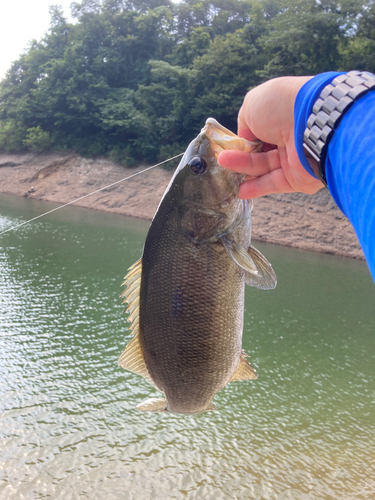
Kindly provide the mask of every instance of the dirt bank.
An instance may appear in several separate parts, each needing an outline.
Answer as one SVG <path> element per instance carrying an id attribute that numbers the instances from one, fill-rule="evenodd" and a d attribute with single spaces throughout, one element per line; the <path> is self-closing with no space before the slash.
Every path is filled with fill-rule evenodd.
<path id="1" fill-rule="evenodd" d="M 312 196 L 300 194 L 271 195 L 254 201 L 253 222 L 253 239 L 304 249 L 362 259 L 363 254 L 350 223 L 337 207 L 325 188 Z M 24 155 L 0 155 L 0 192 L 61 203 L 66 203 L 135 173 L 143 169 L 127 169 L 117 165 L 106 159 L 89 160 L 74 154 L 28 154 Z M 76 205 L 140 218 L 151 219 L 172 174 L 159 167 L 81 200 Z"/>

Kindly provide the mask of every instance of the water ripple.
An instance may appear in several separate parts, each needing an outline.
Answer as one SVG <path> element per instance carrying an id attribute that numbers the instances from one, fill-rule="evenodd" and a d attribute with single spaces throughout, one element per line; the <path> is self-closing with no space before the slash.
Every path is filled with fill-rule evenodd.
<path id="1" fill-rule="evenodd" d="M 363 263 L 333 258 L 269 246 L 263 249 L 279 274 L 279 287 L 272 293 L 249 289 L 246 300 L 244 346 L 259 375 L 258 381 L 229 384 L 215 399 L 220 411 L 191 416 L 140 413 L 133 409 L 141 400 L 159 395 L 146 381 L 117 367 L 117 358 L 129 338 L 120 302 L 121 280 L 128 266 L 139 257 L 147 224 L 119 217 L 71 208 L 66 216 L 62 213 L 3 236 L 0 257 L 0 498 L 11 500 L 42 498 L 118 499 L 137 500 L 157 498 L 222 499 L 372 499 L 375 495 L 375 458 L 374 341 L 375 319 L 373 314 L 374 290 Z M 0 228 L 51 208 L 42 203 L 0 197 Z M 316 267 L 331 277 L 322 284 L 315 277 Z M 342 280 L 353 293 L 342 293 Z M 319 308 L 311 306 L 319 296 Z"/>

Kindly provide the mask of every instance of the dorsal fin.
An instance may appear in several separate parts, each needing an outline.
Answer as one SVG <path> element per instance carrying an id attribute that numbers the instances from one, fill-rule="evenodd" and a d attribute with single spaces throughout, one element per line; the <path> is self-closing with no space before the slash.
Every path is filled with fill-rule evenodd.
<path id="1" fill-rule="evenodd" d="M 258 378 L 254 369 L 250 364 L 246 358 L 249 356 L 243 351 L 242 350 L 240 361 L 240 363 L 236 371 L 232 377 L 230 381 L 230 382 L 242 380 L 253 380 Z"/>
<path id="2" fill-rule="evenodd" d="M 125 281 L 124 281 L 122 285 L 126 285 L 128 286 L 134 281 L 140 277 L 140 275 L 142 268 L 142 259 L 140 259 L 134 263 L 128 270 L 128 272 L 124 278 Z"/>
<path id="3" fill-rule="evenodd" d="M 139 285 L 140 278 L 139 278 L 136 280 L 129 286 L 124 290 L 120 296 L 121 297 L 127 296 L 133 291 L 137 289 Z"/>
<path id="4" fill-rule="evenodd" d="M 137 333 L 127 346 L 120 356 L 118 361 L 118 365 L 125 369 L 143 377 L 147 380 L 153 385 L 155 385 L 152 380 L 150 375 L 147 369 L 144 358 L 143 353 L 139 339 L 139 334 Z"/>
<path id="5" fill-rule="evenodd" d="M 142 267 L 142 260 L 140 259 L 130 267 L 126 276 L 125 276 L 123 285 L 127 287 L 121 295 L 128 304 L 125 312 L 129 310 L 130 314 L 127 319 L 130 323 L 130 330 L 134 336 L 120 356 L 118 361 L 118 365 L 127 370 L 144 377 L 153 385 L 154 385 L 146 366 L 140 341 L 139 334 L 139 306 L 140 290 Z"/>
<path id="6" fill-rule="evenodd" d="M 130 328 L 133 335 L 138 334 L 139 326 L 139 302 L 140 290 L 142 267 L 142 259 L 140 259 L 130 267 L 127 274 L 124 279 L 123 285 L 126 285 L 126 289 L 122 292 L 123 293 L 119 296 L 124 298 L 123 303 L 128 303 L 128 305 L 124 312 L 129 312 L 130 314 L 127 320 L 131 323 Z"/>
<path id="7" fill-rule="evenodd" d="M 135 262 L 128 268 L 128 274 L 130 274 L 130 272 L 137 268 L 137 269 L 142 267 L 142 257 Z M 125 278 L 126 280 L 126 277 Z"/>

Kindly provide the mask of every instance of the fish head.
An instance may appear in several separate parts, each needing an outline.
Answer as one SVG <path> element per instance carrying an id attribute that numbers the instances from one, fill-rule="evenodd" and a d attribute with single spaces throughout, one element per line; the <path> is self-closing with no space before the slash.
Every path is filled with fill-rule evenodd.
<path id="1" fill-rule="evenodd" d="M 221 125 L 214 118 L 209 118 L 198 136 L 192 141 L 183 157 L 172 181 L 175 191 L 175 199 L 178 199 L 179 209 L 179 225 L 182 232 L 194 243 L 207 243 L 216 241 L 222 236 L 232 231 L 234 227 L 240 223 L 244 216 L 244 202 L 238 199 L 239 188 L 244 176 L 220 166 L 217 159 L 220 152 L 226 149 L 235 149 L 248 152 L 259 151 L 263 145 L 260 141 L 251 142 L 239 137 Z"/>

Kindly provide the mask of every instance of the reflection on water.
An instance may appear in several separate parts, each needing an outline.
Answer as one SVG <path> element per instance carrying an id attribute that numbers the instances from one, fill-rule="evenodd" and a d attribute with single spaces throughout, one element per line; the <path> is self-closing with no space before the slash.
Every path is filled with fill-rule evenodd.
<path id="1" fill-rule="evenodd" d="M 117 367 L 117 359 L 128 338 L 119 295 L 124 272 L 140 255 L 148 222 L 70 207 L 0 237 L 0 465 L 0 498 L 17 500 L 21 498 L 154 499 L 164 498 L 215 499 L 375 499 L 375 338 L 374 287 L 365 263 L 269 245 L 255 244 L 271 260 L 280 281 L 275 291 L 247 289 L 244 346 L 259 375 L 258 381 L 231 383 L 214 399 L 221 410 L 193 416 L 144 413 L 133 410 L 139 401 L 158 394 L 145 380 Z M 0 230 L 51 208 L 47 203 L 0 196 Z"/>

